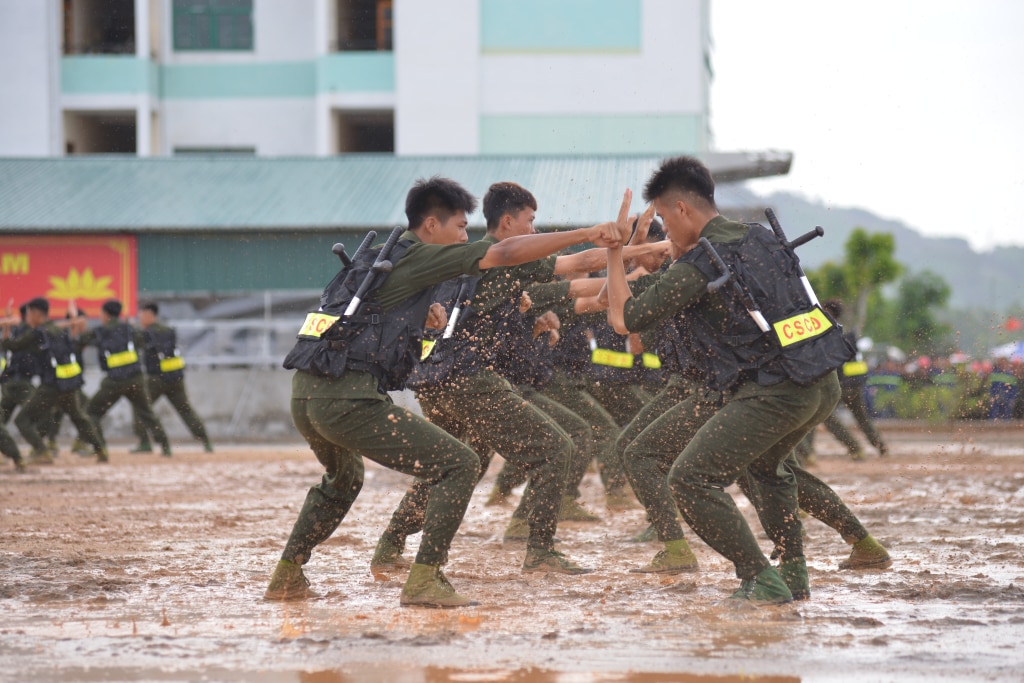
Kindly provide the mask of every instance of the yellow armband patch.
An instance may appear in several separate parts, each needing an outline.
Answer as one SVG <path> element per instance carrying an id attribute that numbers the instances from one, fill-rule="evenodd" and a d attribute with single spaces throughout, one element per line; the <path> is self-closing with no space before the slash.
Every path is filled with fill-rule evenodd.
<path id="1" fill-rule="evenodd" d="M 832 323 L 821 309 L 817 307 L 808 312 L 799 314 L 772 324 L 781 346 L 785 347 L 821 335 L 833 327 Z"/>
<path id="2" fill-rule="evenodd" d="M 432 350 L 436 344 L 436 340 L 432 340 L 424 339 L 422 342 L 422 347 L 420 360 L 422 361 L 426 359 L 430 354 Z"/>
<path id="3" fill-rule="evenodd" d="M 632 368 L 634 364 L 634 359 L 633 355 L 629 353 L 600 348 L 596 348 L 592 351 L 591 358 L 593 364 L 622 368 Z"/>
<path id="4" fill-rule="evenodd" d="M 642 362 L 644 367 L 648 369 L 660 369 L 662 366 L 660 359 L 656 354 L 646 352 L 642 354 Z"/>
<path id="5" fill-rule="evenodd" d="M 55 374 L 57 379 L 69 379 L 80 375 L 82 372 L 81 366 L 76 362 L 65 364 L 60 364 L 55 366 Z"/>
<path id="6" fill-rule="evenodd" d="M 868 373 L 868 364 L 863 361 L 853 361 L 844 363 L 842 367 L 843 375 L 847 377 L 853 377 L 865 375 Z"/>
<path id="7" fill-rule="evenodd" d="M 298 334 L 301 337 L 309 337 L 318 339 L 336 322 L 340 319 L 340 316 L 336 316 L 318 312 L 312 312 L 307 314 L 305 321 Z"/>
<path id="8" fill-rule="evenodd" d="M 159 363 L 160 371 L 164 373 L 177 371 L 183 369 L 185 365 L 184 359 L 178 355 L 166 358 L 161 358 Z"/>
<path id="9" fill-rule="evenodd" d="M 124 351 L 110 354 L 105 357 L 106 363 L 108 368 L 118 368 L 133 364 L 138 362 L 138 355 L 136 351 L 131 349 Z"/>

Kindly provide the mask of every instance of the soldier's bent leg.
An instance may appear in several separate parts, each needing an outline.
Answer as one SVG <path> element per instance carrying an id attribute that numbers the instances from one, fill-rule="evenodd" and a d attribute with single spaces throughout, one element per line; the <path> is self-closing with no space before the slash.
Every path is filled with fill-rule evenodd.
<path id="1" fill-rule="evenodd" d="M 132 404 L 133 409 L 145 426 L 147 431 L 153 435 L 154 441 L 161 445 L 165 455 L 170 455 L 170 443 L 161 423 L 153 411 L 150 398 L 143 380 L 143 375 L 139 374 L 125 388 L 124 394 Z"/>
<path id="2" fill-rule="evenodd" d="M 15 418 L 15 424 L 22 436 L 29 444 L 34 451 L 42 452 L 46 450 L 45 442 L 38 426 L 49 417 L 53 408 L 56 404 L 57 394 L 56 388 L 48 385 L 40 385 L 23 405 Z"/>
<path id="3" fill-rule="evenodd" d="M 162 386 L 160 390 L 167 398 L 194 437 L 204 443 L 210 442 L 203 422 L 191 405 L 186 392 L 184 380 L 182 379 Z M 151 394 L 151 402 L 155 403 L 157 395 Z"/>
<path id="4" fill-rule="evenodd" d="M 57 398 L 57 405 L 68 415 L 82 440 L 93 448 L 95 454 L 103 461 L 107 458 L 105 445 L 97 424 L 88 416 L 81 402 L 81 393 L 77 391 L 62 392 Z"/>
<path id="5" fill-rule="evenodd" d="M 795 477 L 784 471 L 780 477 L 778 466 L 805 434 L 834 408 L 835 402 L 826 406 L 829 386 L 834 388 L 833 398 L 838 399 L 838 384 L 834 373 L 810 388 L 793 387 L 789 393 L 765 394 L 729 401 L 700 429 L 676 461 L 669 473 L 669 483 L 681 514 L 694 531 L 712 548 L 734 563 L 738 578 L 750 580 L 770 564 L 731 496 L 724 490 L 748 468 L 760 487 L 763 503 L 758 511 L 762 523 L 775 542 L 791 553 L 802 552 Z"/>

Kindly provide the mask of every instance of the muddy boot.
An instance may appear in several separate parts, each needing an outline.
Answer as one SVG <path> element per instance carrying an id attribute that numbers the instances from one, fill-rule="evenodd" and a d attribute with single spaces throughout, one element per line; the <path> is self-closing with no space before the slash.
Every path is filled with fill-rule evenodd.
<path id="1" fill-rule="evenodd" d="M 386 579 L 387 573 L 408 568 L 410 564 L 402 555 L 405 545 L 404 539 L 400 541 L 386 532 L 380 538 L 376 546 L 370 565 L 371 572 L 375 578 L 379 575 Z"/>
<path id="2" fill-rule="evenodd" d="M 633 495 L 624 487 L 608 491 L 606 494 L 606 506 L 609 511 L 616 512 L 634 509 L 638 509 L 642 507 Z"/>
<path id="3" fill-rule="evenodd" d="M 504 533 L 503 538 L 503 542 L 517 542 L 526 541 L 529 537 L 530 531 L 527 519 L 516 517 L 512 517 L 509 524 Z"/>
<path id="4" fill-rule="evenodd" d="M 490 492 L 484 506 L 490 507 L 495 506 L 503 506 L 509 504 L 509 495 L 501 491 L 499 487 L 495 485 Z"/>
<path id="5" fill-rule="evenodd" d="M 54 464 L 54 459 L 50 451 L 33 449 L 29 454 L 28 463 L 35 465 L 50 465 Z"/>
<path id="6" fill-rule="evenodd" d="M 862 450 L 858 448 L 850 452 L 849 456 L 852 461 L 859 462 L 864 461 L 865 457 Z"/>
<path id="7" fill-rule="evenodd" d="M 559 521 L 592 522 L 600 521 L 600 517 L 593 514 L 587 510 L 576 500 L 571 496 L 562 496 L 558 518 Z"/>
<path id="8" fill-rule="evenodd" d="M 471 600 L 457 593 L 439 567 L 415 563 L 411 565 L 409 576 L 403 587 L 400 599 L 400 606 L 418 606 L 440 608 L 451 608 L 467 606 L 474 604 Z"/>
<path id="9" fill-rule="evenodd" d="M 863 539 L 854 543 L 850 556 L 839 563 L 839 569 L 885 569 L 891 566 L 892 562 L 887 550 L 875 539 L 870 534 Z"/>
<path id="10" fill-rule="evenodd" d="M 761 571 L 755 578 L 742 580 L 740 588 L 730 596 L 729 600 L 743 600 L 759 606 L 778 605 L 792 602 L 794 598 L 791 592 L 775 568 L 770 566 Z"/>
<path id="11" fill-rule="evenodd" d="M 794 600 L 800 601 L 809 599 L 810 595 L 809 582 L 806 562 L 804 557 L 797 557 L 785 561 L 779 564 L 777 571 L 792 594 Z"/>
<path id="12" fill-rule="evenodd" d="M 630 542 L 645 543 L 658 541 L 657 531 L 655 529 L 653 525 L 648 525 L 645 529 L 633 536 L 629 540 Z"/>
<path id="13" fill-rule="evenodd" d="M 209 440 L 205 440 L 203 444 L 203 448 L 205 453 L 213 453 L 214 449 L 212 444 Z"/>
<path id="14" fill-rule="evenodd" d="M 76 438 L 73 443 L 71 451 L 81 457 L 89 457 L 95 454 L 91 446 L 80 439 Z"/>
<path id="15" fill-rule="evenodd" d="M 698 562 L 685 538 L 680 540 L 665 542 L 665 548 L 657 553 L 649 564 L 629 570 L 632 573 L 676 574 L 698 570 Z"/>
<path id="16" fill-rule="evenodd" d="M 549 550 L 534 548 L 528 548 L 522 569 L 522 573 L 533 573 L 538 572 L 557 573 L 576 575 L 591 573 L 593 570 L 578 566 L 563 554 L 553 549 Z"/>
<path id="17" fill-rule="evenodd" d="M 309 588 L 309 581 L 304 575 L 301 565 L 285 560 L 279 560 L 264 596 L 264 600 L 283 601 L 304 599 L 313 595 Z"/>
<path id="18" fill-rule="evenodd" d="M 53 458 L 58 458 L 60 450 L 58 445 L 55 439 L 50 439 L 47 443 L 47 449 Z"/>
<path id="19" fill-rule="evenodd" d="M 147 439 L 146 441 L 142 441 L 135 447 L 130 450 L 130 453 L 137 454 L 150 453 L 154 452 L 151 444 Z"/>
<path id="20" fill-rule="evenodd" d="M 27 466 L 24 459 L 19 455 L 16 457 L 12 458 L 14 469 L 16 473 L 27 473 Z"/>
<path id="21" fill-rule="evenodd" d="M 890 454 L 887 445 L 883 444 L 878 447 L 879 457 L 886 457 Z"/>
<path id="22" fill-rule="evenodd" d="M 106 447 L 103 447 L 96 450 L 95 451 L 96 458 L 98 463 L 109 463 L 110 461 L 109 453 Z"/>
<path id="23" fill-rule="evenodd" d="M 161 444 L 161 455 L 164 457 L 172 457 L 171 447 L 169 443 Z"/>

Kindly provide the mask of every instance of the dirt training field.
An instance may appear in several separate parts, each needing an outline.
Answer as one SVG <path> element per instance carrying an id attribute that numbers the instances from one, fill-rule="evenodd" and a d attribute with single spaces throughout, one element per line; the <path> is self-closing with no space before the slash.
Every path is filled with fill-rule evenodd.
<path id="1" fill-rule="evenodd" d="M 603 521 L 559 524 L 560 550 L 596 572 L 582 577 L 521 575 L 524 548 L 500 543 L 512 508 L 483 506 L 496 469 L 482 481 L 454 544 L 446 573 L 458 590 L 480 602 L 479 606 L 450 611 L 401 608 L 397 602 L 404 576 L 376 582 L 367 568 L 375 542 L 409 479 L 367 462 L 367 482 L 351 513 L 333 537 L 315 553 L 305 572 L 320 597 L 299 603 L 266 603 L 261 596 L 309 485 L 323 472 L 304 445 L 223 445 L 211 456 L 183 444 L 170 459 L 114 448 L 109 467 L 64 452 L 55 464 L 17 475 L 5 460 L 0 476 L 0 680 L 39 683 L 54 681 L 514 681 L 519 682 L 664 681 L 1020 681 L 1024 667 L 1024 428 L 978 428 L 886 431 L 893 455 L 854 464 L 824 432 L 818 436 L 819 464 L 811 470 L 833 486 L 895 557 L 892 570 L 870 573 L 842 572 L 837 566 L 849 549 L 834 532 L 812 518 L 806 521 L 811 600 L 757 611 L 719 603 L 739 585 L 729 565 L 688 531 L 702 568 L 697 574 L 666 577 L 633 575 L 627 570 L 647 562 L 660 546 L 627 540 L 646 525 L 643 510 L 608 514 L 596 474 L 587 474 L 583 500 Z M 753 510 L 737 492 L 737 499 L 754 525 Z M 406 556 L 413 554 L 419 536 L 411 538 Z"/>

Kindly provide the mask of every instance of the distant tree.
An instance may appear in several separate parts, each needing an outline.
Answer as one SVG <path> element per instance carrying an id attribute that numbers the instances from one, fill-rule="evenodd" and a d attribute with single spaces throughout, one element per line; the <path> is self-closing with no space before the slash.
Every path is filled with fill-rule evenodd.
<path id="1" fill-rule="evenodd" d="M 837 298 L 847 304 L 843 322 L 860 332 L 864 331 L 868 320 L 869 303 L 874 300 L 873 296 L 882 285 L 897 280 L 904 268 L 894 259 L 895 245 L 894 237 L 887 233 L 870 234 L 864 228 L 854 228 L 844 246 L 844 259 L 842 263 L 828 262 L 808 273 L 808 277 L 820 299 Z"/>
<path id="2" fill-rule="evenodd" d="M 844 246 L 845 254 L 844 266 L 848 299 L 853 305 L 852 323 L 855 329 L 864 331 L 868 316 L 868 302 L 870 297 L 880 286 L 896 280 L 903 271 L 903 266 L 894 259 L 895 241 L 893 235 L 888 233 L 869 234 L 864 228 L 856 228 L 851 233 Z"/>
<path id="3" fill-rule="evenodd" d="M 938 313 L 946 308 L 952 290 L 942 277 L 928 270 L 902 278 L 894 300 L 883 299 L 872 306 L 872 315 L 866 326 L 866 333 L 876 339 L 885 340 L 903 349 L 911 356 L 945 354 L 955 346 L 952 327 L 938 320 Z"/>

